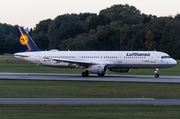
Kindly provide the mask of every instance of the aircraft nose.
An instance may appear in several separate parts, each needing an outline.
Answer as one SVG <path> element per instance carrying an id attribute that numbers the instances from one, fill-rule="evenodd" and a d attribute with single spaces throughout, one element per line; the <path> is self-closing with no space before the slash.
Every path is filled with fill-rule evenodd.
<path id="1" fill-rule="evenodd" d="M 174 66 L 177 64 L 177 61 L 173 59 L 172 59 L 171 63 L 173 67 Z"/>

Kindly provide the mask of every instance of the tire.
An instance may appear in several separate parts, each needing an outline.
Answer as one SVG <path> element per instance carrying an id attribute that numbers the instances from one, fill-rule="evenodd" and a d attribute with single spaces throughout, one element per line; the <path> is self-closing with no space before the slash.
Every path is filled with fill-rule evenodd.
<path id="1" fill-rule="evenodd" d="M 89 72 L 88 71 L 84 72 L 86 73 L 86 77 L 90 76 L 89 75 Z"/>
<path id="2" fill-rule="evenodd" d="M 86 77 L 86 72 L 82 72 L 82 76 L 85 77 Z"/>
<path id="3" fill-rule="evenodd" d="M 89 72 L 87 71 L 83 72 L 82 73 L 83 78 L 84 77 L 88 77 L 89 76 Z"/>
<path id="4" fill-rule="evenodd" d="M 104 77 L 104 73 L 100 74 L 97 75 L 102 77 L 103 75 Z"/>
<path id="5" fill-rule="evenodd" d="M 155 74 L 155 77 L 158 78 L 159 76 L 159 74 Z"/>

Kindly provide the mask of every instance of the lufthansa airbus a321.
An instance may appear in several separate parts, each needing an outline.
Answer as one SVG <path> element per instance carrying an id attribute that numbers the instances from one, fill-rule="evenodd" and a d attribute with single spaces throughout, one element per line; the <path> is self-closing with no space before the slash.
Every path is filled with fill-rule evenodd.
<path id="1" fill-rule="evenodd" d="M 99 75 L 100 76 L 104 76 L 108 69 L 111 71 L 116 72 L 124 73 L 125 72 L 130 72 L 131 69 L 154 69 L 156 79 L 160 75 L 157 73 L 158 69 L 165 68 L 169 68 L 174 66 L 178 63 L 177 62 L 167 54 L 163 52 L 153 51 L 62 51 L 54 50 L 46 51 L 42 51 L 38 48 L 30 37 L 25 31 L 22 26 L 17 28 L 18 33 L 18 37 L 21 49 L 22 52 L 16 53 L 15 52 L 14 57 L 40 65 L 53 67 L 62 68 L 81 68 L 85 71 L 81 73 L 83 77 L 88 77 L 90 73 L 94 73 Z"/>

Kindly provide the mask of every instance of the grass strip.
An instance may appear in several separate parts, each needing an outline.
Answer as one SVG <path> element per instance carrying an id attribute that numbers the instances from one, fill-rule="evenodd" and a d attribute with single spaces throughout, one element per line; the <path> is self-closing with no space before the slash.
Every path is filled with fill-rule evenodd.
<path id="1" fill-rule="evenodd" d="M 64 119 L 85 119 L 89 118 L 100 119 L 129 119 L 147 119 L 151 118 L 162 119 L 179 119 L 180 115 L 180 106 L 173 106 L 153 105 L 0 105 L 0 111 L 1 119 L 6 119 L 10 118 L 17 119 Z"/>
<path id="2" fill-rule="evenodd" d="M 143 98 L 141 97 L 147 98 L 168 99 L 180 99 L 180 84 L 172 84 L 152 83 L 135 83 L 113 82 L 90 82 L 68 81 L 42 81 L 20 80 L 0 80 L 0 98 Z"/>

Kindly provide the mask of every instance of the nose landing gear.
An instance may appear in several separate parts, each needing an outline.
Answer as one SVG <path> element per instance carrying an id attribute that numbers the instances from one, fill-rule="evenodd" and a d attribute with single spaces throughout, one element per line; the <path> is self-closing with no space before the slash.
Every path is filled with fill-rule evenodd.
<path id="1" fill-rule="evenodd" d="M 159 76 L 158 72 L 157 74 L 158 68 L 156 68 L 155 71 L 155 77 L 158 78 Z"/>

